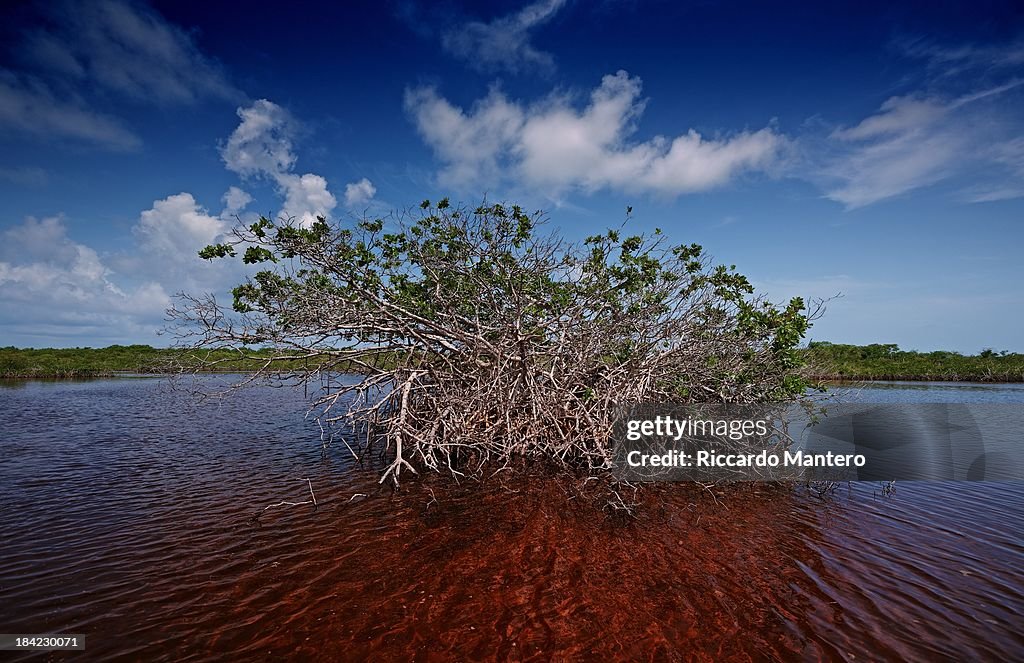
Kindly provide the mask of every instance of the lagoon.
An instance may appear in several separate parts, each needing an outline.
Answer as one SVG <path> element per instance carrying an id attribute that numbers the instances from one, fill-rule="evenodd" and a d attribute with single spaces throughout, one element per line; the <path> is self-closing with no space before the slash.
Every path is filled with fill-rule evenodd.
<path id="1" fill-rule="evenodd" d="M 376 493 L 377 470 L 354 463 L 343 444 L 322 449 L 319 427 L 304 418 L 306 400 L 300 390 L 255 388 L 228 399 L 199 404 L 162 378 L 0 382 L 0 630 L 10 633 L 85 633 L 88 658 L 211 660 L 226 656 L 318 659 L 401 658 L 678 658 L 1013 659 L 1024 649 L 1024 482 L 908 482 L 887 495 L 875 484 L 846 484 L 830 496 L 755 483 L 715 493 L 683 486 L 652 486 L 657 505 L 627 524 L 605 518 L 550 477 L 536 476 L 519 485 L 455 486 L 448 481 L 409 482 L 399 494 Z M 848 398 L 886 402 L 1024 403 L 1024 384 L 878 383 L 848 389 Z M 307 501 L 313 488 L 318 508 L 269 504 Z"/>

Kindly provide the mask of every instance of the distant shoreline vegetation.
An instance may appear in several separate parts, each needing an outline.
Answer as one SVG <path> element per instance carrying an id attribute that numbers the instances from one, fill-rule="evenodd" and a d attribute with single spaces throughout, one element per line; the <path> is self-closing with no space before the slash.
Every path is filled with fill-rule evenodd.
<path id="1" fill-rule="evenodd" d="M 896 344 L 847 345 L 818 341 L 799 351 L 805 363 L 804 372 L 812 379 L 822 381 L 860 381 L 885 380 L 987 382 L 1024 382 L 1024 354 L 985 350 L 973 356 L 947 351 L 923 352 L 900 350 Z M 27 349 L 11 347 L 0 348 L 0 379 L 31 378 L 65 379 L 115 376 L 123 374 L 162 374 L 193 370 L 212 359 L 222 360 L 219 372 L 247 372 L 258 368 L 261 362 L 252 358 L 241 359 L 231 350 L 204 352 L 200 359 L 196 352 L 169 348 L 156 348 L 146 345 L 115 345 L 104 348 Z M 257 355 L 273 356 L 271 349 L 257 351 Z"/>
<path id="2" fill-rule="evenodd" d="M 30 378 L 65 379 L 107 377 L 125 374 L 166 374 L 188 371 L 200 365 L 203 361 L 222 360 L 223 372 L 244 372 L 252 370 L 261 363 L 255 360 L 237 358 L 237 353 L 229 350 L 205 352 L 199 358 L 195 352 L 172 348 L 157 348 L 147 345 L 113 345 L 105 348 L 66 348 L 62 349 L 44 348 L 40 349 L 7 347 L 0 348 L 0 378 Z M 271 349 L 255 351 L 269 357 L 274 353 Z"/>
<path id="3" fill-rule="evenodd" d="M 950 351 L 921 352 L 902 350 L 895 344 L 874 344 L 863 346 L 812 341 L 801 353 L 805 363 L 805 372 L 813 379 L 821 381 L 940 381 L 967 382 L 1024 382 L 1024 354 L 985 349 L 973 356 Z"/>

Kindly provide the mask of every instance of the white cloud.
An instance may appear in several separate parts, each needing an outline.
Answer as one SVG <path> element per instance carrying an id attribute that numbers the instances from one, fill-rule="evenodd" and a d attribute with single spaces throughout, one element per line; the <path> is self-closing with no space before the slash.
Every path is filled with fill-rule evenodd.
<path id="1" fill-rule="evenodd" d="M 914 131 L 941 118 L 947 111 L 945 106 L 933 99 L 919 99 L 911 97 L 892 97 L 881 105 L 880 112 L 863 120 L 854 127 L 834 130 L 832 137 L 846 141 L 862 140 L 903 134 Z"/>
<path id="2" fill-rule="evenodd" d="M 405 103 L 408 112 L 412 115 L 421 136 L 445 165 L 440 177 L 446 183 L 456 185 L 468 185 L 476 182 L 493 180 L 501 173 L 499 162 L 508 157 L 522 130 L 524 111 L 518 104 L 510 102 L 494 88 L 486 98 L 477 102 L 468 114 L 439 96 L 434 88 L 420 88 L 406 92 Z"/>
<path id="3" fill-rule="evenodd" d="M 1020 66 L 1024 61 L 1024 41 L 978 46 L 968 44 L 953 47 L 919 39 L 896 43 L 901 54 L 924 62 L 924 79 L 920 89 L 887 99 L 877 111 L 853 126 L 834 129 L 823 143 L 811 148 L 807 178 L 822 184 L 826 196 L 850 209 L 869 205 L 934 185 L 946 185 L 956 199 L 969 202 L 984 202 L 1024 196 L 1024 144 L 1018 139 L 1024 127 L 1018 109 L 1024 101 L 1024 80 L 1019 77 Z M 810 144 L 814 138 L 805 137 L 805 144 Z"/>
<path id="4" fill-rule="evenodd" d="M 971 187 L 965 194 L 970 202 L 989 202 L 1024 197 L 1024 138 L 1017 137 L 993 145 L 986 156 L 993 162 L 1003 167 L 1011 176 L 1000 181 L 991 181 Z"/>
<path id="5" fill-rule="evenodd" d="M 548 21 L 566 4 L 566 0 L 539 0 L 510 15 L 495 19 L 489 23 L 470 21 L 445 32 L 442 37 L 442 44 L 446 50 L 478 69 L 485 71 L 507 70 L 513 73 L 528 69 L 550 71 L 554 65 L 552 56 L 537 49 L 530 43 L 531 31 Z"/>
<path id="6" fill-rule="evenodd" d="M 243 190 L 235 186 L 231 186 L 222 198 L 225 205 L 224 210 L 221 215 L 222 218 L 233 216 L 244 210 L 253 200 L 252 196 Z"/>
<path id="7" fill-rule="evenodd" d="M 346 206 L 350 208 L 367 204 L 376 195 L 376 188 L 369 179 L 364 177 L 359 181 L 347 184 L 345 190 L 345 196 Z"/>
<path id="8" fill-rule="evenodd" d="M 240 107 L 237 112 L 241 121 L 220 151 L 226 167 L 244 177 L 267 178 L 274 182 L 285 201 L 280 216 L 287 218 L 294 218 L 302 225 L 310 225 L 317 216 L 328 216 L 337 204 L 336 198 L 328 189 L 328 183 L 322 176 L 310 173 L 299 175 L 292 172 L 296 161 L 293 145 L 296 124 L 286 110 L 266 99 L 260 99 L 248 107 Z"/>
<path id="9" fill-rule="evenodd" d="M 209 212 L 187 191 L 154 201 L 151 207 L 141 212 L 131 232 L 135 242 L 128 248 L 101 257 L 94 249 L 70 240 L 62 217 L 29 218 L 0 235 L 0 333 L 8 338 L 18 338 L 22 344 L 54 343 L 65 345 L 68 339 L 98 339 L 101 343 L 152 341 L 154 332 L 164 327 L 164 313 L 170 302 L 169 292 L 210 292 L 222 294 L 252 273 L 252 268 L 235 261 L 201 261 L 197 254 L 205 245 L 225 241 L 237 217 L 252 218 L 245 210 L 253 200 L 249 192 L 232 185 L 222 196 L 224 207 L 218 216 Z M 338 204 L 322 175 L 292 173 L 296 158 L 292 148 L 294 123 L 283 109 L 264 99 L 238 111 L 241 123 L 221 149 L 226 167 L 246 177 L 264 178 L 274 183 L 285 202 L 282 214 L 293 215 L 301 225 L 310 225 L 317 215 L 328 215 Z M 352 195 L 372 197 L 376 189 L 365 179 L 354 184 Z"/>
<path id="10" fill-rule="evenodd" d="M 281 215 L 289 217 L 293 217 L 300 226 L 307 227 L 313 224 L 319 216 L 327 217 L 337 204 L 335 196 L 328 191 L 326 179 L 319 175 L 308 173 L 300 176 L 293 174 L 281 174 L 277 176 L 278 183 L 285 194 L 285 200 Z"/>
<path id="11" fill-rule="evenodd" d="M 153 207 L 141 213 L 139 221 L 134 230 L 140 241 L 141 246 L 154 254 L 162 256 L 169 260 L 187 259 L 194 262 L 196 258 L 196 253 L 208 244 L 215 243 L 230 227 L 224 220 L 209 215 L 198 204 L 190 193 L 183 192 L 154 202 Z"/>
<path id="12" fill-rule="evenodd" d="M 949 111 L 948 106 L 934 99 L 917 99 L 909 97 L 895 97 L 886 101 L 877 114 L 867 118 L 854 127 L 833 131 L 832 138 L 852 144 L 839 160 L 825 170 L 826 174 L 841 183 L 827 190 L 826 196 L 852 209 L 866 205 L 935 183 L 948 176 L 951 163 L 964 148 L 964 135 L 942 130 L 941 122 Z"/>
<path id="13" fill-rule="evenodd" d="M 555 96 L 531 107 L 509 100 L 495 88 L 467 112 L 452 105 L 432 88 L 420 88 L 406 92 L 406 106 L 420 133 L 445 165 L 439 176 L 443 184 L 456 187 L 484 184 L 504 176 L 517 176 L 522 183 L 556 194 L 574 187 L 589 191 L 607 188 L 672 196 L 722 186 L 742 172 L 766 170 L 777 160 L 786 140 L 771 128 L 741 132 L 726 138 L 706 139 L 694 130 L 672 138 L 661 136 L 645 141 L 630 141 L 646 102 L 640 98 L 641 80 L 622 71 L 604 77 L 585 108 L 578 110 L 566 96 Z"/>
<path id="14" fill-rule="evenodd" d="M 62 217 L 30 218 L 4 232 L 0 242 L 0 330 L 9 337 L 23 338 L 30 345 L 45 337 L 64 345 L 64 338 L 95 338 L 105 343 L 118 342 L 153 341 L 153 333 L 164 326 L 164 314 L 172 292 L 210 292 L 221 294 L 245 279 L 253 270 L 237 261 L 201 261 L 197 254 L 205 246 L 226 240 L 238 216 L 251 217 L 244 209 L 253 201 L 250 193 L 233 185 L 222 195 L 223 209 L 218 215 L 210 212 L 186 191 L 155 200 L 150 208 L 141 212 L 131 232 L 135 242 L 128 248 L 102 257 L 90 247 L 69 240 Z M 239 110 L 240 124 L 221 150 L 227 168 L 246 176 L 272 180 L 284 200 L 284 213 L 294 214 L 300 224 L 311 225 L 316 215 L 327 215 L 338 204 L 323 177 L 310 173 L 301 175 L 291 172 L 296 158 L 292 149 L 293 123 L 283 109 L 265 100 Z"/>
<path id="15" fill-rule="evenodd" d="M 41 219 L 28 218 L 22 224 L 11 227 L 2 234 L 3 258 L 0 262 L 0 319 L 7 335 L 13 330 L 36 340 L 45 328 L 51 335 L 60 335 L 61 329 L 78 334 L 99 330 L 111 340 L 144 338 L 158 329 L 170 300 L 162 286 L 152 280 L 125 286 L 115 284 L 113 272 L 94 250 L 68 238 L 63 220 L 57 216 Z"/>
<path id="16" fill-rule="evenodd" d="M 826 196 L 852 209 L 868 205 L 957 177 L 968 178 L 982 170 L 994 181 L 972 187 L 962 197 L 977 202 L 1008 197 L 1024 183 L 1024 167 L 1014 164 L 1014 138 L 1020 122 L 1009 122 L 1000 104 L 1000 96 L 1017 88 L 1020 83 L 1011 83 L 953 98 L 916 95 L 893 97 L 884 102 L 878 112 L 852 127 L 837 129 L 831 133 L 833 156 L 820 170 L 828 182 Z"/>
<path id="17" fill-rule="evenodd" d="M 244 176 L 260 176 L 273 175 L 291 170 L 296 159 L 292 146 L 292 138 L 295 123 L 285 109 L 265 99 L 259 99 L 250 106 L 238 108 L 237 113 L 241 121 L 220 151 L 227 169 Z"/>
<path id="18" fill-rule="evenodd" d="M 77 251 L 72 243 L 67 240 L 63 217 L 59 215 L 40 219 L 31 216 L 24 219 L 21 225 L 13 226 L 3 232 L 3 241 L 0 245 L 0 258 L 12 262 L 24 261 L 33 262 L 51 259 L 67 263 L 73 262 L 77 255 Z"/>
<path id="19" fill-rule="evenodd" d="M 1016 186 L 993 186 L 977 185 L 965 189 L 962 193 L 965 202 L 974 203 L 997 202 L 995 201 L 1009 200 L 1024 197 L 1024 185 Z"/>
<path id="20" fill-rule="evenodd" d="M 154 201 L 151 208 L 140 213 L 138 220 L 131 230 L 136 243 L 130 250 L 110 256 L 108 262 L 117 272 L 129 278 L 146 279 L 166 285 L 170 292 L 205 292 L 224 293 L 244 279 L 248 269 L 238 261 L 203 261 L 197 255 L 206 245 L 227 241 L 232 228 L 237 221 L 236 215 L 246 216 L 240 208 L 232 209 L 232 205 L 246 203 L 248 194 L 233 186 L 223 196 L 227 206 L 219 216 L 214 216 L 198 203 L 191 193 L 184 192 Z"/>

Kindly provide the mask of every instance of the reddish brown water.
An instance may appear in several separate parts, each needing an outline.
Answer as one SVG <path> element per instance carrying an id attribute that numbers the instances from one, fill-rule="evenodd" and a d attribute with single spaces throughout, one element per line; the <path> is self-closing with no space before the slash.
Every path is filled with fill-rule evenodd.
<path id="1" fill-rule="evenodd" d="M 1024 656 L 1024 510 L 1021 484 L 908 484 L 886 499 L 872 486 L 846 487 L 830 499 L 755 484 L 712 494 L 680 486 L 649 490 L 641 517 L 628 523 L 613 521 L 554 479 L 533 478 L 509 488 L 412 483 L 404 492 L 348 501 L 374 484 L 374 472 L 351 467 L 337 446 L 321 461 L 314 427 L 301 423 L 300 394 L 263 390 L 220 406 L 191 409 L 155 381 L 25 384 L 0 391 L 0 526 L 0 632 L 86 633 L 86 659 L 212 660 L 225 658 L 504 660 L 1010 660 Z M 320 505 L 272 508 L 255 524 L 251 515 L 273 501 L 308 499 L 304 476 L 311 479 Z"/>

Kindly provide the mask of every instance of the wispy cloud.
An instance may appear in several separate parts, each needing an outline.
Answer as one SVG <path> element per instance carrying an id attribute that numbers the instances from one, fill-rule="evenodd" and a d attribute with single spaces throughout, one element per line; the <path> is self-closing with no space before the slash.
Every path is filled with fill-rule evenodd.
<path id="1" fill-rule="evenodd" d="M 548 21 L 566 4 L 566 0 L 539 0 L 512 14 L 494 19 L 490 22 L 469 21 L 442 33 L 442 44 L 447 51 L 481 71 L 490 72 L 504 71 L 515 73 L 526 71 L 550 72 L 554 67 L 554 61 L 551 55 L 536 48 L 531 42 L 533 31 Z"/>
<path id="2" fill-rule="evenodd" d="M 942 78 L 954 77 L 963 74 L 1014 68 L 1024 65 L 1024 40 L 1019 39 L 1008 43 L 979 45 L 970 43 L 954 45 L 941 43 L 931 39 L 920 37 L 911 37 L 898 40 L 894 44 L 898 50 L 908 57 L 924 61 L 932 76 Z"/>
<path id="3" fill-rule="evenodd" d="M 0 180 L 8 181 L 20 186 L 43 186 L 48 180 L 48 175 L 46 171 L 38 167 L 24 166 L 18 167 L 0 168 Z"/>
<path id="4" fill-rule="evenodd" d="M 996 48 L 961 47 L 955 49 L 917 42 L 903 48 L 910 57 L 925 58 L 929 74 L 921 89 L 886 100 L 876 112 L 853 126 L 833 129 L 828 141 L 812 159 L 812 178 L 823 182 L 827 197 L 854 209 L 944 182 L 955 182 L 960 200 L 979 202 L 1015 197 L 1024 192 L 1024 146 L 1018 137 L 1024 128 L 1024 119 L 1017 110 L 1024 101 L 1024 80 L 1017 75 L 1024 60 L 1024 50 L 1017 44 Z M 981 178 L 984 181 L 966 185 L 962 182 Z"/>
<path id="5" fill-rule="evenodd" d="M 110 92 L 142 102 L 163 104 L 192 103 L 208 97 L 237 101 L 241 95 L 228 81 L 219 65 L 201 52 L 191 35 L 144 5 L 116 0 L 100 0 L 96 2 L 63 2 L 52 5 L 47 13 L 48 23 L 28 32 L 19 50 L 23 63 L 29 68 L 64 84 L 100 87 Z"/>
<path id="6" fill-rule="evenodd" d="M 464 188 L 512 178 L 515 183 L 553 196 L 571 189 L 590 191 L 609 189 L 671 196 L 710 189 L 726 184 L 741 172 L 767 170 L 777 159 L 786 142 L 772 127 L 709 139 L 692 130 L 674 137 L 659 136 L 647 141 L 630 141 L 645 107 L 640 79 L 623 71 L 604 77 L 585 107 L 579 110 L 566 95 L 554 95 L 532 106 L 510 100 L 496 88 L 467 111 L 448 102 L 433 87 L 408 90 L 405 104 L 421 135 L 445 166 L 439 175 L 443 185 Z"/>
<path id="7" fill-rule="evenodd" d="M 144 104 L 170 105 L 191 104 L 207 98 L 238 101 L 244 96 L 230 84 L 218 64 L 200 51 L 192 36 L 144 5 L 116 0 L 101 0 L 87 3 L 63 2 L 41 6 L 38 24 L 28 29 L 14 49 L 18 70 L 0 70 L 0 127 L 39 138 L 67 139 L 116 150 L 135 149 L 142 141 L 117 117 L 115 100 Z"/>
<path id="8" fill-rule="evenodd" d="M 78 100 L 60 99 L 43 83 L 37 79 L 0 70 L 0 130 L 9 135 L 30 136 L 39 139 L 69 139 L 84 142 L 114 150 L 135 150 L 142 141 L 117 118 L 91 109 Z"/>
<path id="9" fill-rule="evenodd" d="M 885 101 L 878 113 L 853 127 L 834 131 L 831 137 L 846 144 L 840 148 L 841 156 L 823 171 L 827 177 L 840 183 L 826 191 L 826 196 L 852 209 L 870 204 L 933 184 L 951 175 L 969 142 L 967 136 L 948 121 L 951 106 L 938 100 L 895 97 Z"/>

